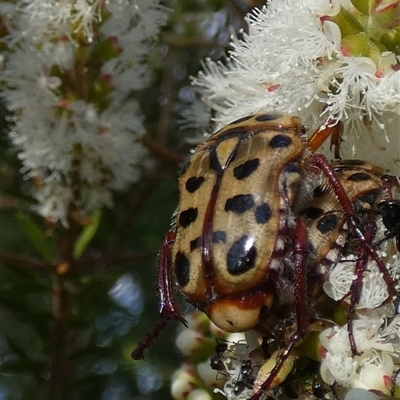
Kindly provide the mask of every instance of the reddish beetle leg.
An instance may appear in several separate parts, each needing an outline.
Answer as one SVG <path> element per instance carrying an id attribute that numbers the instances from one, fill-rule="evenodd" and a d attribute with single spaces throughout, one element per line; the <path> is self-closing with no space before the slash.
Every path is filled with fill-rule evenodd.
<path id="1" fill-rule="evenodd" d="M 288 343 L 282 351 L 276 365 L 272 370 L 267 380 L 263 382 L 259 390 L 251 398 L 251 400 L 259 400 L 271 386 L 289 356 L 291 351 L 300 339 L 305 337 L 308 332 L 308 324 L 309 324 L 306 307 L 303 305 L 307 304 L 307 279 L 306 260 L 308 243 L 306 226 L 302 220 L 297 220 L 295 235 L 294 251 L 295 263 L 294 267 L 295 275 L 295 282 L 294 287 L 297 325 L 296 331 L 289 339 Z"/>
<path id="2" fill-rule="evenodd" d="M 171 248 L 175 239 L 175 232 L 170 231 L 164 236 L 159 256 L 158 265 L 158 274 L 157 287 L 160 297 L 160 307 L 159 311 L 160 315 L 160 320 L 152 331 L 149 332 L 132 353 L 131 356 L 134 360 L 144 359 L 144 352 L 151 344 L 154 339 L 159 335 L 160 331 L 164 329 L 167 323 L 171 320 L 179 320 L 183 325 L 187 326 L 187 322 L 182 316 L 176 303 L 172 288 L 171 277 L 171 267 L 172 263 L 171 256 Z"/>
<path id="3" fill-rule="evenodd" d="M 361 257 L 357 260 L 355 268 L 355 274 L 356 278 L 352 282 L 349 293 L 351 293 L 350 307 L 348 319 L 348 332 L 350 345 L 353 356 L 359 355 L 354 338 L 354 334 L 353 323 L 356 311 L 356 306 L 360 301 L 363 283 L 363 279 L 365 270 L 366 270 L 369 257 L 365 250 L 365 246 L 362 250 Z M 367 222 L 364 230 L 365 238 L 369 243 L 373 243 L 372 242 L 376 233 L 376 224 L 371 221 Z"/>

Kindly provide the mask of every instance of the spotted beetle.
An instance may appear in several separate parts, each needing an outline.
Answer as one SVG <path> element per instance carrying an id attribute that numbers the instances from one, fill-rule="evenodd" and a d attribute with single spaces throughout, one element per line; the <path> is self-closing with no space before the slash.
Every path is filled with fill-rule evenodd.
<path id="1" fill-rule="evenodd" d="M 388 285 L 390 299 L 394 293 L 394 284 L 383 263 L 357 223 L 355 205 L 360 195 L 348 193 L 335 169 L 324 156 L 315 152 L 329 134 L 330 128 L 315 133 L 307 143 L 304 138 L 305 130 L 299 117 L 274 113 L 254 115 L 239 119 L 209 137 L 195 152 L 183 169 L 179 180 L 180 198 L 173 230 L 164 237 L 159 257 L 158 287 L 160 295 L 160 308 L 161 320 L 132 353 L 133 359 L 142 359 L 144 351 L 170 319 L 176 319 L 186 324 L 180 313 L 173 294 L 175 282 L 186 300 L 205 313 L 215 325 L 228 332 L 239 332 L 255 329 L 263 332 L 282 318 L 282 309 L 294 308 L 297 327 L 271 374 L 252 399 L 257 400 L 268 389 L 293 347 L 307 332 L 309 321 L 307 310 L 307 277 L 309 268 L 316 269 L 327 256 L 336 242 L 343 226 L 360 242 L 364 258 L 372 258 L 383 272 Z M 314 201 L 319 187 L 326 188 L 335 204 L 330 213 L 335 216 L 335 225 L 330 225 L 331 238 L 320 247 L 317 232 L 325 233 L 318 228 L 326 215 L 310 218 L 310 202 Z"/>
<path id="2" fill-rule="evenodd" d="M 307 263 L 308 268 L 314 269 L 318 273 L 323 274 L 324 268 L 332 266 L 337 260 L 338 254 L 345 244 L 347 228 L 343 227 L 346 217 L 342 210 L 340 202 L 335 194 L 326 184 L 322 183 L 314 187 L 311 199 L 306 204 L 298 213 L 299 217 L 305 220 L 308 233 L 308 247 L 309 255 Z M 360 160 L 342 160 L 331 164 L 349 199 L 353 205 L 355 214 L 368 213 L 377 208 L 380 204 L 384 204 L 391 195 L 383 180 L 383 168 Z"/>

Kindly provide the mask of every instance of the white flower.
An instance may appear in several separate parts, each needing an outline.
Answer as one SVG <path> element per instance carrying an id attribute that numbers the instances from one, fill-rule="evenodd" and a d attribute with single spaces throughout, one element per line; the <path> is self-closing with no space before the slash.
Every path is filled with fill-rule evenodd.
<path id="1" fill-rule="evenodd" d="M 300 116 L 310 131 L 320 125 L 341 119 L 345 126 L 341 157 L 371 158 L 371 148 L 374 153 L 374 161 L 396 173 L 400 168 L 400 150 L 398 133 L 400 104 L 400 71 L 397 67 L 399 63 L 393 52 L 383 51 L 376 57 L 366 51 L 367 55 L 358 55 L 359 49 L 366 43 L 365 48 L 372 48 L 376 38 L 367 34 L 356 36 L 341 33 L 342 27 L 337 17 L 345 8 L 354 13 L 354 7 L 337 0 L 272 0 L 261 10 L 256 9 L 247 18 L 249 29 L 242 39 L 232 38 L 230 56 L 225 62 L 206 60 L 203 71 L 191 81 L 207 104 L 215 110 L 217 127 L 221 127 L 240 117 L 262 111 L 275 110 Z M 361 22 L 357 29 L 363 29 Z M 330 154 L 329 149 L 323 150 Z"/>
<path id="2" fill-rule="evenodd" d="M 205 338 L 202 334 L 197 331 L 190 329 L 183 329 L 177 337 L 176 340 L 176 345 L 181 352 L 185 355 L 192 355 L 198 352 L 201 348 L 203 342 Z"/>
<path id="3" fill-rule="evenodd" d="M 24 21 L 28 22 L 24 35 L 33 34 L 32 39 L 39 42 L 43 40 L 45 36 L 49 36 L 53 35 L 60 36 L 64 34 L 71 38 L 74 32 L 82 32 L 91 42 L 93 35 L 93 25 L 101 20 L 100 7 L 103 0 L 84 0 L 55 2 L 50 0 L 20 0 L 17 5 L 19 11 L 25 15 Z M 74 30 L 71 32 L 71 25 L 74 25 Z"/>
<path id="4" fill-rule="evenodd" d="M 192 391 L 188 394 L 187 400 L 212 400 L 212 396 L 206 390 L 200 389 L 196 389 Z"/>
<path id="5" fill-rule="evenodd" d="M 220 374 L 218 374 L 218 372 L 211 368 L 210 360 L 209 359 L 205 362 L 201 363 L 197 365 L 197 371 L 198 375 L 203 383 L 209 388 L 216 388 L 220 387 L 223 383 L 225 379 L 221 379 Z"/>
<path id="6" fill-rule="evenodd" d="M 210 109 L 204 102 L 197 98 L 195 98 L 191 103 L 184 107 L 181 113 L 182 119 L 180 122 L 183 129 L 189 128 L 193 128 L 197 131 L 206 131 L 210 124 L 211 118 Z"/>
<path id="7" fill-rule="evenodd" d="M 349 338 L 348 326 L 340 328 L 330 328 L 321 333 L 320 339 L 325 351 L 321 366 L 321 375 L 327 384 L 333 384 L 335 381 L 346 388 L 359 388 L 379 390 L 388 393 L 392 387 L 388 384 L 393 374 L 399 367 L 400 348 L 399 343 L 400 315 L 394 316 L 389 324 L 387 324 L 388 318 L 377 318 L 378 314 L 373 311 L 370 316 L 364 315 L 363 319 L 353 320 L 353 333 L 358 354 L 352 354 Z"/>
<path id="8" fill-rule="evenodd" d="M 387 283 L 382 274 L 375 261 L 370 260 L 364 271 L 362 280 L 361 295 L 357 305 L 357 309 L 362 309 L 364 308 L 373 309 L 380 306 L 389 296 Z M 356 278 L 354 274 L 355 268 L 354 256 L 350 256 L 343 258 L 334 266 L 329 270 L 329 278 L 324 285 L 324 290 L 329 296 L 335 300 L 344 300 L 349 303 L 351 302 L 350 289 L 353 282 Z M 394 281 L 398 280 L 397 276 L 400 265 L 396 254 L 391 258 L 384 259 L 386 268 L 390 271 Z"/>
<path id="9" fill-rule="evenodd" d="M 182 400 L 186 399 L 188 393 L 190 393 L 196 386 L 196 378 L 192 366 L 184 364 L 179 370 L 177 370 L 174 374 L 172 378 L 171 389 L 171 396 L 176 400 Z"/>
<path id="10" fill-rule="evenodd" d="M 141 137 L 144 133 L 143 118 L 139 105 L 132 97 L 135 91 L 148 87 L 150 74 L 144 60 L 151 48 L 151 44 L 168 15 L 167 10 L 156 0 L 141 1 L 111 0 L 105 3 L 100 0 L 87 0 L 54 2 L 49 0 L 20 0 L 13 11 L 11 7 L 1 9 L 7 13 L 7 21 L 10 32 L 4 41 L 11 51 L 5 54 L 5 67 L 2 79 L 5 88 L 2 95 L 9 110 L 13 112 L 10 137 L 23 164 L 22 171 L 27 178 L 34 178 L 36 185 L 34 195 L 39 203 L 36 209 L 44 216 L 53 221 L 60 220 L 67 225 L 67 211 L 72 202 L 84 212 L 90 212 L 104 205 L 111 205 L 111 190 L 120 190 L 138 179 L 147 154 L 141 143 Z M 84 64 L 91 62 L 93 47 L 99 43 L 109 47 L 116 55 L 98 67 Z M 103 13 L 107 14 L 106 23 L 101 22 Z"/>

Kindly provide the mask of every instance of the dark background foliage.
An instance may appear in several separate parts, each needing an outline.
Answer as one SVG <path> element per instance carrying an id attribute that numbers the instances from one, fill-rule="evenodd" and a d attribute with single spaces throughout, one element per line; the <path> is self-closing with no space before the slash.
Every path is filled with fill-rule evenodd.
<path id="1" fill-rule="evenodd" d="M 138 95 L 146 120 L 147 134 L 144 140 L 152 160 L 151 167 L 143 167 L 142 179 L 126 192 L 116 194 L 114 208 L 102 210 L 100 226 L 82 256 L 67 270 L 57 262 L 57 255 L 68 247 L 81 231 L 81 227 L 64 228 L 46 225 L 44 220 L 32 211 L 33 201 L 30 196 L 33 183 L 23 179 L 17 155 L 10 146 L 7 135 L 6 109 L 1 108 L 0 179 L 0 352 L 0 400 L 46 399 L 91 400 L 169 399 L 169 378 L 182 360 L 174 345 L 177 324 L 171 323 L 154 344 L 143 362 L 134 361 L 129 357 L 136 344 L 157 321 L 158 299 L 156 295 L 156 258 L 163 234 L 168 230 L 171 216 L 178 201 L 177 179 L 180 166 L 187 156 L 190 145 L 184 141 L 186 136 L 192 137 L 199 133 L 179 126 L 180 113 L 195 96 L 189 84 L 189 75 L 196 75 L 203 57 L 220 58 L 227 51 L 230 33 L 245 27 L 243 16 L 256 3 L 228 0 L 178 0 L 168 5 L 173 9 L 168 26 L 163 29 L 159 43 L 148 60 L 155 76 L 151 87 Z"/>

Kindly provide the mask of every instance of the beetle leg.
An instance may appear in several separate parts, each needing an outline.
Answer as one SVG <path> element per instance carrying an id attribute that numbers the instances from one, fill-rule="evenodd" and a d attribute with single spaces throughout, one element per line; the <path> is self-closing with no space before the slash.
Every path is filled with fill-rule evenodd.
<path id="1" fill-rule="evenodd" d="M 400 190 L 400 177 L 398 177 L 391 175 L 382 175 L 380 179 L 381 179 L 382 184 L 386 193 L 387 199 L 389 201 L 394 200 L 393 195 L 393 190 Z"/>
<path id="2" fill-rule="evenodd" d="M 356 307 L 360 300 L 362 291 L 363 281 L 363 275 L 366 269 L 368 261 L 368 255 L 365 251 L 365 247 L 363 245 L 361 257 L 357 260 L 355 268 L 355 274 L 356 278 L 352 282 L 349 292 L 351 295 L 350 306 L 348 320 L 348 331 L 350 346 L 353 356 L 359 355 L 354 338 L 353 323 L 356 311 Z M 364 231 L 365 237 L 368 243 L 372 243 L 374 237 L 376 233 L 376 224 L 370 221 L 366 225 Z"/>
<path id="3" fill-rule="evenodd" d="M 352 203 L 347 195 L 345 190 L 336 173 L 324 155 L 320 154 L 313 154 L 312 159 L 313 163 L 320 169 L 327 179 L 333 190 L 342 208 L 348 224 L 360 241 L 365 251 L 376 263 L 381 273 L 382 273 L 388 288 L 388 297 L 383 304 L 385 304 L 390 301 L 396 295 L 396 287 L 394 282 L 384 263 L 376 252 L 376 251 L 364 236 L 357 223 L 355 217 Z"/>
<path id="4" fill-rule="evenodd" d="M 298 219 L 296 225 L 294 245 L 295 269 L 295 279 L 294 288 L 297 324 L 297 330 L 303 338 L 308 331 L 308 326 L 309 324 L 306 304 L 308 304 L 307 295 L 307 273 L 305 261 L 306 259 L 308 242 L 306 225 L 303 220 Z"/>
<path id="5" fill-rule="evenodd" d="M 331 140 L 330 149 L 331 151 L 333 147 L 334 149 L 334 156 L 336 160 L 341 160 L 340 151 L 341 142 L 343 141 L 342 137 L 344 128 L 342 122 L 338 123 L 337 129 L 334 129 L 334 130 L 331 135 Z"/>
<path id="6" fill-rule="evenodd" d="M 325 126 L 321 127 L 311 135 L 307 142 L 308 148 L 314 153 L 324 144 L 328 137 L 331 137 L 331 144 L 330 149 L 334 148 L 334 155 L 336 160 L 340 160 L 340 145 L 342 138 L 344 127 L 342 121 L 337 121 L 335 125 L 332 121 L 328 121 Z"/>
<path id="7" fill-rule="evenodd" d="M 160 307 L 159 311 L 160 315 L 171 319 L 180 320 L 186 327 L 187 323 L 186 320 L 182 317 L 173 292 L 171 274 L 172 259 L 171 258 L 171 249 L 175 239 L 175 232 L 169 231 L 164 237 L 162 246 L 159 257 L 158 266 L 158 274 L 157 287 L 160 297 Z"/>
<path id="8" fill-rule="evenodd" d="M 260 388 L 251 398 L 251 400 L 259 400 L 270 387 L 282 368 L 294 346 L 308 333 L 309 322 L 307 312 L 307 271 L 306 266 L 307 246 L 308 242 L 307 237 L 307 230 L 303 221 L 298 219 L 296 224 L 293 253 L 295 262 L 294 266 L 295 272 L 295 278 L 294 287 L 296 314 L 297 325 L 295 333 L 291 336 L 287 344 L 280 354 L 276 364 L 272 370 L 268 378 L 262 384 Z"/>
<path id="9" fill-rule="evenodd" d="M 171 248 L 175 239 L 175 232 L 170 231 L 164 236 L 161 249 L 159 254 L 158 265 L 158 272 L 157 287 L 160 297 L 160 310 L 159 308 L 160 317 L 159 321 L 152 331 L 149 332 L 132 353 L 131 356 L 134 360 L 144 359 L 144 351 L 150 346 L 151 342 L 155 339 L 170 320 L 178 320 L 187 326 L 187 322 L 181 315 L 173 294 L 171 278 L 171 267 L 172 263 L 171 256 Z"/>

